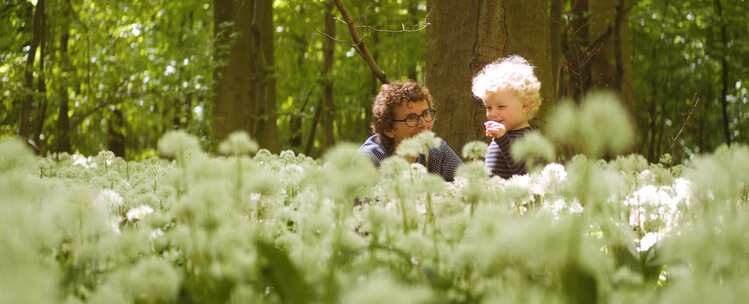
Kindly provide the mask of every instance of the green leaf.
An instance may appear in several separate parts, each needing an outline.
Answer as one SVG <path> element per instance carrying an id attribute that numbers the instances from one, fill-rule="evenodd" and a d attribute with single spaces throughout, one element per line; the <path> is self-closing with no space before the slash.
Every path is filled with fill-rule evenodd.
<path id="1" fill-rule="evenodd" d="M 283 303 L 306 303 L 313 302 L 313 295 L 311 287 L 304 279 L 301 273 L 288 257 L 287 253 L 264 241 L 257 241 L 256 245 L 259 254 L 262 258 L 260 264 L 261 273 L 265 281 L 269 283 L 280 298 Z"/>

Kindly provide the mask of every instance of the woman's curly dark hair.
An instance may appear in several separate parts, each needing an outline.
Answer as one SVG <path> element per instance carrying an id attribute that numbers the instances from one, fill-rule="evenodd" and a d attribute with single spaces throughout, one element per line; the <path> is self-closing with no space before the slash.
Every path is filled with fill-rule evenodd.
<path id="1" fill-rule="evenodd" d="M 395 117 L 395 108 L 400 104 L 404 102 L 410 102 L 427 101 L 429 107 L 432 107 L 432 97 L 428 90 L 414 81 L 407 81 L 403 82 L 394 82 L 387 84 L 383 84 L 378 94 L 374 99 L 372 110 L 372 124 L 371 122 L 372 131 L 376 134 L 380 144 L 382 144 L 388 154 L 393 153 L 394 147 L 395 149 L 393 140 L 385 135 L 385 132 L 392 129 Z"/>

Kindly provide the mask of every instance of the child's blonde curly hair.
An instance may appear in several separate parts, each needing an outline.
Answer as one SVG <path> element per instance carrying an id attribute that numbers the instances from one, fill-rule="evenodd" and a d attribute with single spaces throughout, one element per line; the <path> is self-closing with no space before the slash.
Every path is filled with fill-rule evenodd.
<path id="1" fill-rule="evenodd" d="M 508 90 L 512 92 L 522 99 L 530 102 L 529 107 L 528 119 L 533 118 L 537 113 L 542 102 L 540 91 L 541 84 L 534 73 L 534 68 L 527 60 L 520 56 L 516 55 L 512 55 L 499 59 L 487 65 L 473 78 L 472 87 L 472 93 L 483 101 L 490 95 L 504 90 Z"/>

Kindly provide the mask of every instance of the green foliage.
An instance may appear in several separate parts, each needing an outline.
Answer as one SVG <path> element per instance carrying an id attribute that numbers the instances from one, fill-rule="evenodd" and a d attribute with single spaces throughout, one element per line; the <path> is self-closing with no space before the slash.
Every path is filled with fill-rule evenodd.
<path id="1" fill-rule="evenodd" d="M 258 151 L 258 145 L 255 141 L 250 139 L 246 132 L 241 131 L 230 134 L 226 140 L 219 145 L 219 151 L 223 154 L 238 156 L 244 155 Z"/>
<path id="2" fill-rule="evenodd" d="M 524 160 L 527 166 L 532 168 L 537 161 L 550 162 L 555 159 L 555 151 L 552 143 L 537 131 L 532 131 L 516 142 L 512 146 L 511 151 L 513 159 Z"/>
<path id="3" fill-rule="evenodd" d="M 579 109 L 570 102 L 565 102 L 555 110 L 551 115 L 545 132 L 551 139 L 560 144 L 573 147 L 577 152 L 594 157 L 598 157 L 608 153 L 622 153 L 634 142 L 633 127 L 629 120 L 627 112 L 614 94 L 606 93 L 594 93 L 585 97 Z M 547 151 L 549 145 L 542 145 L 547 147 Z"/>
<path id="4" fill-rule="evenodd" d="M 469 160 L 479 160 L 484 158 L 488 149 L 488 145 L 486 143 L 479 141 L 470 142 L 463 146 L 462 153 L 462 158 Z"/>
<path id="5" fill-rule="evenodd" d="M 745 262 L 747 219 L 742 211 L 747 201 L 745 173 L 739 165 L 749 154 L 747 147 L 722 148 L 713 155 L 704 155 L 678 170 L 646 162 L 642 156 L 621 157 L 608 162 L 578 155 L 565 165 L 551 163 L 527 175 L 506 179 L 490 178 L 482 161 L 469 161 L 458 169 L 455 182 L 448 183 L 398 156 L 384 160 L 379 176 L 372 163 L 350 144 L 333 148 L 321 162 L 287 151 L 276 155 L 260 149 L 254 156 L 216 157 L 197 152 L 179 162 L 180 154 L 199 150 L 196 138 L 183 132 L 172 132 L 163 137 L 161 150 L 177 157 L 177 162 L 154 159 L 131 163 L 104 151 L 93 158 L 64 154 L 44 159 L 35 158 L 17 141 L 1 144 L 0 157 L 9 169 L 0 173 L 1 204 L 0 239 L 2 243 L 2 298 L 13 301 L 158 303 L 181 301 L 214 301 L 272 303 L 379 301 L 432 302 L 439 298 L 451 303 L 502 302 L 544 302 L 681 301 L 685 288 L 698 281 L 702 292 L 729 299 L 739 298 L 749 265 Z M 435 137 L 426 135 L 422 144 L 419 149 L 433 146 Z M 717 167 L 732 181 L 727 186 L 715 173 Z M 247 138 L 238 134 L 239 147 L 246 147 Z M 52 292 L 40 295 L 35 288 L 46 288 Z"/>

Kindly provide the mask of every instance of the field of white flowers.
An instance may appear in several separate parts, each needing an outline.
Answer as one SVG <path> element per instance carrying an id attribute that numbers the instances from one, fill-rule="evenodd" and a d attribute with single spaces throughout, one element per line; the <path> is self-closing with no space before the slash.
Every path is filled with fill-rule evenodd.
<path id="1" fill-rule="evenodd" d="M 179 131 L 167 133 L 158 144 L 162 157 L 138 162 L 126 161 L 104 151 L 93 157 L 62 154 L 39 159 L 15 139 L 0 144 L 0 303 L 547 303 L 737 303 L 749 298 L 749 216 L 747 207 L 749 186 L 749 148 L 742 146 L 723 147 L 709 155 L 695 156 L 683 165 L 650 164 L 639 155 L 599 158 L 625 150 L 632 137 L 625 115 L 605 97 L 591 98 L 582 107 L 564 106 L 552 116 L 543 136 L 534 132 L 512 152 L 529 161 L 532 173 L 507 180 L 489 176 L 480 160 L 487 145 L 473 142 L 462 149 L 466 163 L 459 169 L 456 181 L 449 183 L 400 157 L 390 157 L 378 171 L 353 145 L 340 145 L 318 160 L 286 151 L 276 155 L 261 149 L 244 134 L 236 133 L 220 145 L 220 155 L 202 152 L 196 138 Z M 435 145 L 438 140 L 429 132 L 402 146 L 398 153 L 406 157 Z M 556 163 L 555 146 L 580 153 L 564 163 Z"/>

